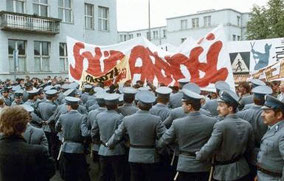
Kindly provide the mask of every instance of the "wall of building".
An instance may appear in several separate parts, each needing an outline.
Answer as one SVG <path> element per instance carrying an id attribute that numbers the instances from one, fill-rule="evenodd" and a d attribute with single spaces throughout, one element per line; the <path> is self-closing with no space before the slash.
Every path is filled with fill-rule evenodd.
<path id="1" fill-rule="evenodd" d="M 0 30 L 0 79 L 10 78 L 14 77 L 13 73 L 9 73 L 8 46 L 8 39 L 13 39 L 26 40 L 26 73 L 18 73 L 17 77 L 22 77 L 28 74 L 32 76 L 42 77 L 46 77 L 48 75 L 61 75 L 66 77 L 68 75 L 67 72 L 60 72 L 59 65 L 59 43 L 66 43 L 66 36 L 69 36 L 75 39 L 85 42 L 93 44 L 102 45 L 108 45 L 112 44 L 117 43 L 117 32 L 116 9 L 116 1 L 114 0 L 100 1 L 102 0 L 87 0 L 83 1 L 79 0 L 72 0 L 73 22 L 69 23 L 60 22 L 60 33 L 55 35 L 50 35 L 30 32 L 18 32 L 6 31 Z M 50 42 L 50 72 L 34 72 L 34 41 L 45 41 Z M 98 26 L 98 9 L 100 6 L 109 8 L 109 31 L 99 31 Z M 85 29 L 85 22 L 84 9 L 85 3 L 94 4 L 94 29 L 90 30 Z M 49 17 L 58 18 L 58 1 L 49 0 L 49 5 L 48 9 L 49 13 Z M 33 7 L 32 0 L 26 0 L 25 14 L 33 14 Z M 0 11 L 6 11 L 6 0 L 1 0 L 0 7 Z"/>

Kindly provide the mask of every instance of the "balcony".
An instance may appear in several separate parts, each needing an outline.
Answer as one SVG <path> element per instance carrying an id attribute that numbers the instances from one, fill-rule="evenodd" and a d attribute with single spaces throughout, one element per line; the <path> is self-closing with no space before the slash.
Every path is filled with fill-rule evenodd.
<path id="1" fill-rule="evenodd" d="M 29 32 L 45 34 L 50 34 L 54 35 L 60 33 L 60 24 L 61 20 L 56 18 L 44 17 L 32 15 L 17 13 L 4 11 L 0 11 L 0 29 L 7 31 L 14 31 Z"/>

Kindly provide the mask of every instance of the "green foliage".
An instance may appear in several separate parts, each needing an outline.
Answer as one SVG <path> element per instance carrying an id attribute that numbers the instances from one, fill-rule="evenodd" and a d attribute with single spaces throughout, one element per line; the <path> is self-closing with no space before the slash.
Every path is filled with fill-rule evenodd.
<path id="1" fill-rule="evenodd" d="M 254 6 L 252 10 L 251 17 L 251 18 L 247 25 L 247 39 L 260 39 L 273 38 L 284 37 L 284 4 L 283 0 L 269 0 L 269 1 L 265 7 Z"/>

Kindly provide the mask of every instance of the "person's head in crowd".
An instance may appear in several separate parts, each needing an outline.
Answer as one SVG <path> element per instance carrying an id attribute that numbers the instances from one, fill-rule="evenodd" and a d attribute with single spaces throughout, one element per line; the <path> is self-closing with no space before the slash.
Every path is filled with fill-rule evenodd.
<path id="1" fill-rule="evenodd" d="M 58 93 L 57 90 L 53 89 L 49 89 L 51 90 L 48 90 L 45 92 L 46 98 L 47 99 L 53 102 L 56 101 L 56 100 L 58 96 L 57 97 Z"/>
<path id="2" fill-rule="evenodd" d="M 106 93 L 104 99 L 106 108 L 108 109 L 106 110 L 116 110 L 118 106 L 120 95 L 115 93 Z"/>
<path id="3" fill-rule="evenodd" d="M 28 98 L 29 100 L 34 102 L 38 99 L 39 95 L 39 91 L 40 90 L 37 89 L 33 90 L 27 91 L 28 94 Z"/>
<path id="4" fill-rule="evenodd" d="M 229 90 L 222 90 L 224 91 L 220 91 L 218 102 L 218 105 L 217 110 L 219 113 L 219 115 L 224 116 L 224 117 L 228 115 L 233 114 L 237 112 L 237 109 L 239 105 L 239 97 L 233 91 Z"/>
<path id="5" fill-rule="evenodd" d="M 131 87 L 131 80 L 129 80 L 125 82 L 123 86 L 124 87 Z"/>
<path id="6" fill-rule="evenodd" d="M 33 88 L 33 84 L 31 82 L 27 82 L 26 84 L 25 82 L 25 90 L 28 91 L 32 90 Z"/>
<path id="7" fill-rule="evenodd" d="M 115 93 L 117 88 L 118 88 L 118 85 L 113 84 L 112 83 L 109 87 L 108 93 Z"/>
<path id="8" fill-rule="evenodd" d="M 103 91 L 99 91 L 101 92 L 97 92 L 95 95 L 96 100 L 98 105 L 100 106 L 98 107 L 105 107 L 105 103 L 104 98 L 106 93 Z"/>
<path id="9" fill-rule="evenodd" d="M 160 87 L 156 89 L 157 100 L 156 98 L 157 103 L 164 104 L 166 104 L 164 105 L 168 104 L 170 96 L 171 92 L 172 94 L 172 89 L 165 86 L 161 87 Z"/>
<path id="10" fill-rule="evenodd" d="M 275 95 L 279 93 L 280 91 L 280 85 L 281 81 L 272 81 L 271 83 L 270 81 L 270 86 L 273 91 L 273 95 Z"/>
<path id="11" fill-rule="evenodd" d="M 136 83 L 137 84 L 141 87 L 145 86 L 144 85 L 144 81 L 140 80 L 137 80 Z"/>
<path id="12" fill-rule="evenodd" d="M 22 103 L 23 91 L 24 90 L 19 90 L 15 92 L 14 96 L 14 100 L 17 105 Z"/>
<path id="13" fill-rule="evenodd" d="M 123 100 L 124 102 L 129 104 L 133 103 L 134 99 L 135 99 L 135 95 L 137 92 L 138 91 L 134 88 L 130 87 L 126 87 L 122 89 L 123 93 Z"/>
<path id="14" fill-rule="evenodd" d="M 30 76 L 26 75 L 25 77 L 25 81 L 28 82 L 30 81 Z"/>
<path id="15" fill-rule="evenodd" d="M 68 97 L 65 97 L 66 104 L 67 106 L 67 110 L 69 111 L 73 110 L 77 110 L 79 106 L 79 102 L 80 100 L 79 98 L 67 96 Z"/>
<path id="16" fill-rule="evenodd" d="M 149 91 L 145 90 L 140 90 L 142 91 L 138 91 L 135 97 L 136 100 L 137 98 L 137 105 L 139 109 L 145 111 L 149 111 L 152 107 L 153 103 L 156 101 L 156 97 Z"/>
<path id="17" fill-rule="evenodd" d="M 284 117 L 284 103 L 279 100 L 273 96 L 267 95 L 265 99 L 265 102 L 263 108 L 262 106 L 263 111 L 261 115 L 263 119 L 264 124 L 270 126 L 272 126 L 277 123 L 281 121 L 283 121 Z"/>
<path id="18" fill-rule="evenodd" d="M 241 84 L 240 82 L 237 88 L 237 89 L 239 96 L 243 96 L 249 94 L 250 94 L 251 90 L 251 88 L 248 82 L 241 82 Z"/>
<path id="19" fill-rule="evenodd" d="M 185 113 L 196 112 L 194 111 L 199 111 L 201 107 L 201 102 L 202 96 L 195 92 L 188 89 L 184 89 L 186 88 L 182 89 L 183 94 L 183 98 L 182 100 L 183 104 L 182 106 Z"/>
<path id="20" fill-rule="evenodd" d="M 284 93 L 284 81 L 281 81 L 279 88 L 280 93 Z"/>
<path id="21" fill-rule="evenodd" d="M 215 83 L 215 87 L 217 96 L 219 96 L 220 91 L 229 90 L 230 90 L 230 88 L 229 84 L 223 81 L 218 81 Z"/>
<path id="22" fill-rule="evenodd" d="M 93 90 L 93 86 L 89 84 L 85 84 L 83 87 L 83 91 L 81 92 L 91 93 L 89 92 Z"/>
<path id="23" fill-rule="evenodd" d="M 13 107 L 8 107 L 4 108 L 1 112 L 0 121 L 0 132 L 4 134 L 6 136 L 21 136 L 21 134 L 25 132 L 27 123 L 29 122 L 30 116 L 29 118 L 29 114 L 23 107 L 17 106 L 11 106 Z"/>
<path id="24" fill-rule="evenodd" d="M 180 79 L 178 80 L 179 86 L 180 91 L 181 90 L 185 84 L 189 83 L 189 79 L 183 78 L 184 79 Z"/>
<path id="25" fill-rule="evenodd" d="M 2 91 L 2 95 L 4 98 L 8 98 L 9 96 L 9 91 L 8 87 L 4 87 Z"/>
<path id="26" fill-rule="evenodd" d="M 104 84 L 105 83 L 101 82 L 97 84 L 97 88 L 98 87 L 104 88 Z"/>
<path id="27" fill-rule="evenodd" d="M 260 106 L 264 105 L 265 99 L 265 95 L 269 95 L 272 94 L 273 91 L 272 90 L 270 87 L 265 85 L 266 86 L 258 86 L 252 89 L 253 97 L 253 101 L 256 105 L 260 105 Z"/>
<path id="28" fill-rule="evenodd" d="M 179 91 L 179 87 L 177 86 L 170 86 L 171 90 L 172 88 L 172 93 L 174 94 L 178 92 Z"/>

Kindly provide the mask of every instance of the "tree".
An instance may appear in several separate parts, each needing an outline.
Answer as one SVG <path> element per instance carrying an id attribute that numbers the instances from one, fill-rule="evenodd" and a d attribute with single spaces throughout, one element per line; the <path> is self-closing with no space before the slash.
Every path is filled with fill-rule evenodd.
<path id="1" fill-rule="evenodd" d="M 267 7 L 261 6 L 263 7 L 255 6 L 253 7 L 251 15 L 251 18 L 247 25 L 247 39 L 260 39 L 273 38 L 284 37 L 284 4 L 283 0 L 269 0 L 267 4 Z"/>

